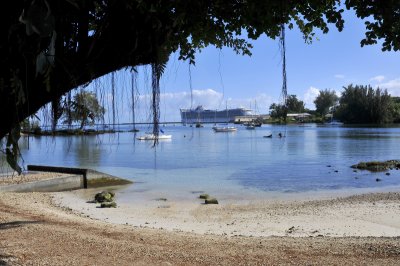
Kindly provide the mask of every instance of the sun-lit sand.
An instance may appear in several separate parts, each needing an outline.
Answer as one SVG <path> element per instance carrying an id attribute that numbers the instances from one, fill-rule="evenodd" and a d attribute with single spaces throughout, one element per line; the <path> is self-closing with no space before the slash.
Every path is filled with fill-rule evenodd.
<path id="1" fill-rule="evenodd" d="M 400 236 L 400 193 L 375 193 L 341 198 L 304 200 L 256 200 L 246 203 L 234 203 L 214 205 L 205 205 L 203 200 L 195 198 L 184 201 L 153 200 L 139 203 L 120 203 L 116 209 L 104 209 L 98 208 L 99 204 L 88 203 L 99 189 L 92 190 L 57 193 L 53 201 L 60 206 L 69 208 L 78 214 L 82 214 L 92 218 L 118 224 L 126 224 L 138 227 L 161 228 L 171 231 L 180 231 L 204 234 L 235 236 L 290 236 L 297 237 L 320 236 L 333 236 L 337 237 L 350 236 L 360 236 L 389 237 Z M 118 191 L 115 199 L 118 203 Z"/>
<path id="2" fill-rule="evenodd" d="M 387 264 L 397 264 L 400 256 L 400 192 L 374 193 L 334 198 L 273 200 L 254 200 L 246 202 L 221 202 L 217 205 L 204 205 L 201 200 L 194 198 L 183 202 L 170 200 L 155 200 L 143 201 L 139 204 L 118 203 L 118 190 L 116 196 L 117 208 L 104 209 L 98 208 L 98 204 L 88 202 L 102 189 L 92 189 L 68 192 L 46 193 L 4 193 L 0 195 L 0 264 L 5 263 L 21 265 L 65 265 L 69 264 L 92 265 L 141 265 L 145 264 L 173 265 L 292 264 Z"/>

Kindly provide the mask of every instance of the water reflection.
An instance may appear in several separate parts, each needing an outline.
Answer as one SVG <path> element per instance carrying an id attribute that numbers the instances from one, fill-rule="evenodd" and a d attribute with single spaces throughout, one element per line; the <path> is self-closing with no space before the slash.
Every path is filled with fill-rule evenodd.
<path id="1" fill-rule="evenodd" d="M 186 185 L 200 184 L 218 187 L 224 184 L 236 185 L 241 188 L 255 188 L 269 191 L 271 190 L 290 191 L 295 190 L 332 189 L 354 187 L 374 187 L 400 184 L 400 171 L 394 171 L 391 176 L 378 184 L 375 180 L 375 174 L 361 173 L 354 174 L 349 166 L 360 161 L 400 159 L 399 143 L 400 137 L 400 128 L 379 128 L 331 127 L 311 125 L 276 126 L 266 125 L 251 131 L 239 126 L 236 133 L 214 133 L 210 126 L 199 128 L 173 126 L 165 128 L 172 137 L 171 141 L 162 141 L 154 148 L 152 141 L 135 141 L 135 134 L 130 132 L 94 136 L 50 137 L 32 137 L 21 140 L 21 149 L 25 164 L 42 164 L 93 168 L 141 181 L 162 187 L 170 187 L 174 181 Z M 281 131 L 286 137 L 276 137 Z M 262 138 L 272 133 L 273 138 Z M 0 162 L 4 162 L 4 156 L 0 156 Z"/>

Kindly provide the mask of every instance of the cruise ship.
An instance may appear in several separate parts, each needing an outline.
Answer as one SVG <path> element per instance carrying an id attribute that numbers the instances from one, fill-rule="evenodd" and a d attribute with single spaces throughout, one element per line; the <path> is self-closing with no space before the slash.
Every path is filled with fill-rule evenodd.
<path id="1" fill-rule="evenodd" d="M 236 116 L 245 116 L 252 115 L 252 110 L 243 108 L 239 108 L 220 110 L 215 110 L 205 109 L 201 106 L 198 106 L 194 109 L 180 109 L 181 119 L 182 124 L 206 123 L 227 123 L 234 122 Z"/>

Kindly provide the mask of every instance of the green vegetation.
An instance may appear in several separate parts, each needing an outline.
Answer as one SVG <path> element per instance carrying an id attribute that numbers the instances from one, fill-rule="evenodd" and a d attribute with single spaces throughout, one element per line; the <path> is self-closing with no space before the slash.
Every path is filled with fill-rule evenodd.
<path id="1" fill-rule="evenodd" d="M 305 104 L 303 101 L 299 100 L 298 100 L 296 95 L 288 95 L 287 99 L 286 100 L 286 104 L 288 113 L 301 113 L 305 111 Z"/>
<path id="2" fill-rule="evenodd" d="M 210 198 L 209 194 L 202 194 L 198 197 L 201 199 L 206 199 Z"/>
<path id="3" fill-rule="evenodd" d="M 71 110 L 67 110 L 66 114 L 68 114 L 64 122 L 66 123 L 73 122 L 79 122 L 81 130 L 85 125 L 92 124 L 97 120 L 102 119 L 105 112 L 105 109 L 99 103 L 97 98 L 95 94 L 91 92 L 81 91 L 79 93 L 75 94 L 73 100 L 71 104 Z"/>
<path id="4" fill-rule="evenodd" d="M 336 94 L 334 90 L 325 89 L 320 91 L 319 94 L 314 101 L 314 103 L 316 107 L 316 111 L 319 115 L 324 116 L 330 111 L 330 108 L 337 105 L 339 98 Z"/>
<path id="5" fill-rule="evenodd" d="M 298 100 L 296 95 L 288 95 L 287 99 L 286 100 L 286 104 L 280 104 L 274 103 L 269 107 L 270 113 L 271 118 L 273 118 L 275 122 L 286 122 L 288 113 L 301 113 L 305 111 L 305 105 L 303 101 L 299 100 Z"/>
<path id="6" fill-rule="evenodd" d="M 0 67 L 0 136 L 1 139 L 27 117 L 33 114 L 45 104 L 58 101 L 62 95 L 99 77 L 125 67 L 133 67 L 146 64 L 151 66 L 155 73 L 155 79 L 159 80 L 160 66 L 164 64 L 172 53 L 179 52 L 180 59 L 195 63 L 195 54 L 203 48 L 212 45 L 218 48 L 230 47 L 239 54 L 251 55 L 252 41 L 264 35 L 275 40 L 280 37 L 283 28 L 290 29 L 297 27 L 301 32 L 305 41 L 309 43 L 316 38 L 315 32 L 328 33 L 332 27 L 342 30 L 345 22 L 342 17 L 344 8 L 354 10 L 359 19 L 365 19 L 365 37 L 361 42 L 361 46 L 379 43 L 383 50 L 400 50 L 400 44 L 398 40 L 399 28 L 394 26 L 400 9 L 400 4 L 396 1 L 387 1 L 382 5 L 381 1 L 341 1 L 337 0 L 325 1 L 253 1 L 220 0 L 212 1 L 165 1 L 113 0 L 67 1 L 62 0 L 46 1 L 29 0 L 5 2 L 0 10 L 2 21 L 0 44 L 0 53 L 2 60 Z"/>
<path id="7" fill-rule="evenodd" d="M 392 169 L 398 169 L 400 166 L 400 160 L 390 160 L 386 161 L 375 161 L 365 162 L 361 162 L 355 165 L 352 165 L 351 167 L 356 169 L 367 170 L 374 172 L 381 171 L 386 171 Z"/>
<path id="8" fill-rule="evenodd" d="M 326 89 L 321 91 L 314 101 L 316 107 L 315 111 L 305 109 L 303 101 L 299 101 L 295 95 L 290 95 L 287 101 L 287 105 L 273 103 L 270 107 L 270 113 L 271 119 L 266 123 L 306 122 L 323 123 L 328 119 L 326 114 L 330 113 L 337 119 L 346 124 L 377 124 L 400 123 L 400 97 L 390 97 L 387 91 L 379 88 L 374 89 L 369 85 L 365 86 L 361 85 L 351 85 L 345 86 L 341 96 L 339 98 L 333 90 Z M 289 120 L 285 119 L 287 115 L 293 113 L 301 113 L 306 112 L 311 115 L 305 119 L 295 118 Z"/>
<path id="9" fill-rule="evenodd" d="M 109 186 L 118 186 L 123 185 L 132 184 L 132 182 L 128 180 L 124 179 L 111 177 L 103 176 L 104 177 L 96 178 L 89 178 L 87 181 L 88 188 L 93 188 Z"/>
<path id="10" fill-rule="evenodd" d="M 310 43 L 316 38 L 315 32 L 328 33 L 330 25 L 341 31 L 345 27 L 342 15 L 344 8 L 354 10 L 358 18 L 365 20 L 365 37 L 361 42 L 361 46 L 380 43 L 382 50 L 400 50 L 400 43 L 398 39 L 400 29 L 397 25 L 400 6 L 399 1 L 384 1 L 341 0 L 319 1 L 312 0 L 298 1 L 259 1 L 251 0 L 243 1 L 231 0 L 195 1 L 179 0 L 175 1 L 105 0 L 72 1 L 58 0 L 49 1 L 33 0 L 25 1 L 3 1 L 0 11 L 2 21 L 0 29 L 0 140 L 8 134 L 8 139 L 4 152 L 10 155 L 10 159 L 17 158 L 20 123 L 48 103 L 53 103 L 55 121 L 60 116 L 58 107 L 61 97 L 74 89 L 88 84 L 95 79 L 123 68 L 132 68 L 142 65 L 150 65 L 152 70 L 152 107 L 154 131 L 158 133 L 160 91 L 159 84 L 163 69 L 171 54 L 178 52 L 180 60 L 188 60 L 191 64 L 195 64 L 195 54 L 205 47 L 212 45 L 218 48 L 229 47 L 239 54 L 251 55 L 252 41 L 264 35 L 273 39 L 280 38 L 286 29 L 299 28 L 306 43 Z M 80 112 L 82 125 L 96 117 L 95 112 L 91 115 Z M 286 117 L 287 111 L 275 107 L 279 117 Z"/>
<path id="11" fill-rule="evenodd" d="M 273 103 L 269 108 L 270 112 L 270 115 L 272 119 L 277 120 L 277 122 L 286 122 L 287 113 L 287 109 L 285 105 Z"/>
<path id="12" fill-rule="evenodd" d="M 350 85 L 345 87 L 340 99 L 340 103 L 335 113 L 335 117 L 345 123 L 354 124 L 379 124 L 390 123 L 393 121 L 392 106 L 392 99 L 386 90 L 381 90 L 380 88 L 374 89 L 370 86 L 354 85 L 356 86 Z"/>
<path id="13" fill-rule="evenodd" d="M 95 198 L 94 196 L 94 201 L 98 203 L 109 202 L 110 202 L 114 201 L 115 193 L 110 191 L 101 191 L 103 192 L 96 193 Z"/>
<path id="14" fill-rule="evenodd" d="M 101 202 L 100 208 L 115 208 L 117 207 L 117 203 L 115 202 L 103 202 L 102 204 Z"/>
<path id="15" fill-rule="evenodd" d="M 205 199 L 205 204 L 219 204 L 217 199 L 215 198 L 209 198 Z"/>

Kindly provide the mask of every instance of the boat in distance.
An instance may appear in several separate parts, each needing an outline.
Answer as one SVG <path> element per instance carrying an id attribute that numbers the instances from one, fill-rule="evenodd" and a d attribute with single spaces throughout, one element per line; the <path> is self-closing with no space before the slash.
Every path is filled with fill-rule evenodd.
<path id="1" fill-rule="evenodd" d="M 252 110 L 244 108 L 238 108 L 219 110 L 205 109 L 200 105 L 193 109 L 180 109 L 181 118 L 181 122 L 184 124 L 208 123 L 231 123 L 235 121 L 235 116 L 247 116 L 252 115 Z"/>
<path id="2" fill-rule="evenodd" d="M 237 130 L 237 128 L 232 126 L 214 126 L 212 129 L 216 132 L 236 132 Z"/>
<path id="3" fill-rule="evenodd" d="M 142 135 L 144 136 L 140 136 L 136 139 L 141 140 L 156 140 L 154 139 L 162 140 L 171 139 L 172 137 L 172 135 L 167 135 L 161 134 L 157 136 L 156 136 L 153 134 L 147 133 L 149 134 Z"/>

